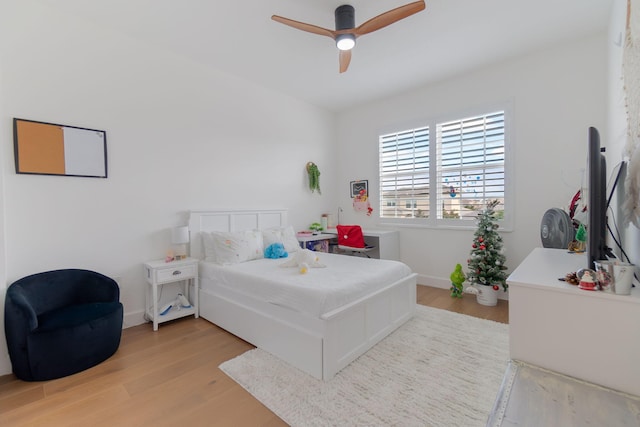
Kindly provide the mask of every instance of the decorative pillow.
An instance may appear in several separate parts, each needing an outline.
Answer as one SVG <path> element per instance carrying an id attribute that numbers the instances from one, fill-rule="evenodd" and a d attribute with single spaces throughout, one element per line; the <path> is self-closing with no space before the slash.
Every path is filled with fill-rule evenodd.
<path id="1" fill-rule="evenodd" d="M 270 246 L 277 243 L 283 244 L 283 240 L 282 236 L 281 229 L 267 229 L 262 231 L 263 235 L 263 242 L 266 248 Z"/>
<path id="2" fill-rule="evenodd" d="M 267 247 L 274 243 L 279 243 L 283 244 L 286 251 L 290 253 L 300 250 L 300 245 L 296 237 L 295 231 L 291 225 L 286 227 L 276 227 L 263 230 L 264 246 Z"/>
<path id="3" fill-rule="evenodd" d="M 244 231 L 248 247 L 249 255 L 249 260 L 253 260 L 263 258 L 264 251 L 264 247 L 263 236 L 262 232 L 258 230 L 252 230 L 248 231 Z"/>
<path id="4" fill-rule="evenodd" d="M 213 232 L 204 234 L 203 239 L 205 250 L 205 260 L 224 265 L 235 264 L 264 257 L 263 256 L 263 237 L 261 232 L 257 231 L 244 231 L 240 232 Z"/>
<path id="5" fill-rule="evenodd" d="M 205 261 L 212 262 L 216 262 L 216 258 L 215 247 L 214 239 L 212 233 L 207 232 L 203 232 L 201 235 L 203 244 L 205 257 Z"/>

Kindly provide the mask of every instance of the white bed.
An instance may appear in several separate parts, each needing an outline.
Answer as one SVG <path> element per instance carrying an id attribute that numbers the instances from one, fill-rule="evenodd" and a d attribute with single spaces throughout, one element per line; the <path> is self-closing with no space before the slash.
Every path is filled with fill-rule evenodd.
<path id="1" fill-rule="evenodd" d="M 230 232 L 248 230 L 264 230 L 287 225 L 287 210 L 270 210 L 208 211 L 191 211 L 189 223 L 191 238 L 191 256 L 200 259 L 199 309 L 202 317 L 252 344 L 269 352 L 317 378 L 327 380 L 413 316 L 416 303 L 416 275 L 405 265 L 395 261 L 366 259 L 341 255 L 319 253 L 320 260 L 327 268 L 312 268 L 306 275 L 301 275 L 296 268 L 279 268 L 285 260 L 261 259 L 228 266 L 220 266 L 204 261 L 202 234 L 213 231 Z M 336 295 L 319 293 L 320 281 L 330 282 L 329 288 L 335 288 L 337 279 L 342 277 L 349 278 L 350 287 Z M 293 297 L 287 289 L 298 285 L 306 292 Z M 275 286 L 267 291 L 266 284 Z"/>

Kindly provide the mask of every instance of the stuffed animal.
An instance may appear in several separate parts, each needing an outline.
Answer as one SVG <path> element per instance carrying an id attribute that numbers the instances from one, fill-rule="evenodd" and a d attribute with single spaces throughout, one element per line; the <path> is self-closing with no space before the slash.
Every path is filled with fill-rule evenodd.
<path id="1" fill-rule="evenodd" d="M 290 259 L 280 265 L 280 267 L 298 267 L 300 274 L 306 274 L 310 268 L 323 268 L 327 266 L 319 262 L 319 258 L 316 252 L 312 251 L 308 249 L 302 249 L 294 253 Z"/>
<path id="2" fill-rule="evenodd" d="M 451 289 L 450 287 L 452 297 L 456 297 L 461 298 L 463 293 L 463 283 L 466 278 L 462 270 L 461 264 L 456 264 L 454 271 L 451 273 L 450 277 L 452 284 Z"/>
<path id="3" fill-rule="evenodd" d="M 283 243 L 274 243 L 267 247 L 264 251 L 264 257 L 273 259 L 284 258 L 288 257 L 288 254 L 284 247 Z"/>

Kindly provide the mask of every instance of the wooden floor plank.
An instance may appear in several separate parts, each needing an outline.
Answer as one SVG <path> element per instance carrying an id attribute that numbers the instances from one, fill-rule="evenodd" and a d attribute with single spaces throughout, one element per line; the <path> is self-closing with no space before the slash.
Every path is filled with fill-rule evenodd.
<path id="1" fill-rule="evenodd" d="M 254 347 L 201 318 L 188 317 L 162 324 L 156 333 L 148 323 L 123 330 L 121 345 L 116 354 L 98 366 L 68 377 L 42 382 L 23 382 L 11 375 L 0 377 L 0 425 L 7 427 L 31 425 L 36 426 L 106 426 L 184 425 L 197 426 L 238 425 L 283 426 L 287 425 L 217 367 L 222 363 Z M 485 307 L 477 304 L 473 295 L 465 295 L 460 299 L 450 298 L 448 290 L 418 286 L 417 300 L 421 304 L 501 322 L 508 323 L 508 302 L 500 300 L 497 307 Z"/>

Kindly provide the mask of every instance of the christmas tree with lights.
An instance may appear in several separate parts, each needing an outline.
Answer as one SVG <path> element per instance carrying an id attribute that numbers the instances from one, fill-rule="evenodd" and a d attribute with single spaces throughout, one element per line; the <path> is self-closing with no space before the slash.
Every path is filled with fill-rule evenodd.
<path id="1" fill-rule="evenodd" d="M 478 214 L 477 222 L 478 226 L 473 238 L 472 248 L 468 262 L 468 267 L 469 271 L 467 275 L 468 281 L 473 284 L 491 286 L 497 291 L 500 285 L 506 291 L 508 287 L 506 280 L 507 276 L 505 263 L 506 258 L 502 251 L 503 247 L 502 239 L 498 232 L 498 226 L 495 214 L 495 207 L 499 204 L 499 200 L 494 200 L 487 203 L 486 208 Z"/>

